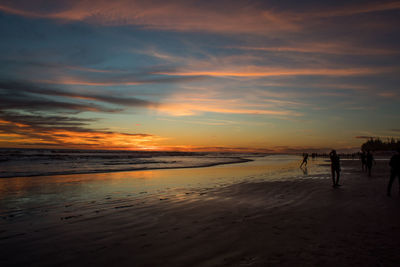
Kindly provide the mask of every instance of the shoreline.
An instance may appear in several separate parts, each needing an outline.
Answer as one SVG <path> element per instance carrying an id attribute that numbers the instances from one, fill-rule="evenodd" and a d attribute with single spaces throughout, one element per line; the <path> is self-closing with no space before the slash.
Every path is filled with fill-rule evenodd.
<path id="1" fill-rule="evenodd" d="M 141 168 L 134 168 L 114 170 L 107 170 L 91 171 L 83 172 L 85 171 L 79 172 L 81 171 L 75 172 L 55 172 L 43 174 L 35 174 L 20 176 L 0 176 L 0 179 L 16 178 L 39 177 L 67 175 L 91 174 L 111 173 L 118 172 L 140 171 L 149 170 L 162 170 L 177 169 L 200 168 L 212 167 L 214 166 L 234 164 L 250 162 L 255 160 L 237 157 L 228 157 L 226 158 L 237 159 L 237 161 L 211 163 L 202 165 L 194 166 L 171 167 L 159 167 L 145 168 L 147 167 Z"/>

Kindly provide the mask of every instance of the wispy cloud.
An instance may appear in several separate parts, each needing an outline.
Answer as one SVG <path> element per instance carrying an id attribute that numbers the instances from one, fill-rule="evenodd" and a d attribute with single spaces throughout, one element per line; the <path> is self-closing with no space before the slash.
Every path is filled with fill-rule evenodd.
<path id="1" fill-rule="evenodd" d="M 94 121 L 94 119 L 85 119 L 68 116 L 52 116 L 46 115 L 24 114 L 17 112 L 8 112 L 0 111 L 0 145 L 5 146 L 47 146 L 70 147 L 93 148 L 108 148 L 145 149 L 149 147 L 154 147 L 156 141 L 162 140 L 162 138 L 150 134 L 134 133 L 124 133 L 99 129 L 94 129 L 90 127 L 89 123 Z"/>
<path id="2" fill-rule="evenodd" d="M 119 97 L 108 95 L 97 94 L 79 93 L 40 87 L 36 85 L 28 83 L 18 82 L 10 81 L 12 82 L 0 81 L 0 93 L 4 100 L 0 104 L 0 109 L 13 109 L 36 110 L 68 110 L 80 112 L 81 111 L 94 111 L 113 112 L 121 110 L 119 109 L 112 109 L 92 103 L 72 103 L 65 100 L 65 98 L 86 100 L 126 106 L 141 107 L 148 107 L 157 106 L 158 103 L 153 102 L 137 98 Z M 54 96 L 63 97 L 58 100 L 50 99 L 46 98 L 46 96 Z"/>
<path id="3" fill-rule="evenodd" d="M 52 79 L 42 80 L 37 80 L 34 82 L 47 84 L 66 85 L 75 85 L 98 86 L 131 86 L 149 84 L 156 84 L 177 83 L 195 81 L 202 79 L 202 77 L 161 77 L 155 78 L 139 79 L 123 77 L 100 77 L 94 78 L 86 77 L 60 76 Z M 142 74 L 142 76 L 146 76 L 146 74 Z"/>
<path id="4" fill-rule="evenodd" d="M 264 97 L 257 99 L 258 95 L 252 95 L 251 91 L 245 95 L 238 93 L 231 92 L 227 94 L 225 89 L 209 88 L 213 91 L 212 95 L 208 94 L 208 91 L 202 93 L 178 91 L 164 99 L 162 104 L 156 108 L 161 112 L 165 112 L 170 115 L 177 116 L 185 116 L 206 113 L 237 114 L 259 115 L 282 116 L 292 116 L 296 117 L 302 115 L 302 113 L 292 109 L 304 104 L 298 102 Z"/>
<path id="5" fill-rule="evenodd" d="M 165 112 L 171 115 L 179 116 L 183 116 L 199 114 L 208 112 L 212 113 L 233 114 L 238 114 L 261 115 L 286 116 L 301 116 L 301 113 L 296 112 L 287 110 L 260 109 L 248 108 L 223 107 L 224 101 L 214 101 L 217 103 L 208 105 L 186 104 L 170 104 L 172 105 L 164 104 L 158 108 L 160 111 Z"/>
<path id="6" fill-rule="evenodd" d="M 306 122 L 310 129 L 334 130 L 334 125 L 323 122 L 328 118 L 335 118 L 350 128 L 360 127 L 370 114 L 372 118 L 386 117 L 378 123 L 369 120 L 371 133 L 354 130 L 345 137 L 355 143 L 362 142 L 353 136 L 370 136 L 380 133 L 379 126 L 389 130 L 397 118 L 399 56 L 398 19 L 399 1 L 371 0 L 360 2 L 314 1 L 298 2 L 223 0 L 212 1 L 82 0 L 37 1 L 23 0 L 4 0 L 0 2 L 2 47 L 7 52 L 0 55 L 0 127 L 2 143 L 57 145 L 111 146 L 156 148 L 162 138 L 148 133 L 137 133 L 135 126 L 121 122 L 130 114 L 143 125 L 142 129 L 154 129 L 161 118 L 170 121 L 180 129 L 191 124 L 212 126 L 204 129 L 237 129 L 247 133 L 241 140 L 228 135 L 223 145 L 207 145 L 196 147 L 185 144 L 170 149 L 247 149 L 245 140 L 258 139 L 259 128 L 280 136 L 284 129 L 303 136 L 299 130 Z M 176 129 L 165 129 L 173 141 L 179 134 Z M 197 136 L 193 127 L 187 127 L 188 135 Z M 274 123 L 277 127 L 273 131 L 264 123 Z M 237 141 L 229 148 L 228 140 Z M 290 141 L 291 137 L 287 137 L 280 145 Z M 191 144 L 202 144 L 198 139 Z M 318 142 L 310 139 L 307 144 Z"/>
<path id="7" fill-rule="evenodd" d="M 176 67 L 165 70 L 155 70 L 150 73 L 175 77 L 189 77 L 193 79 L 196 77 L 230 77 L 245 78 L 307 76 L 333 76 L 340 77 L 370 75 L 374 75 L 397 72 L 399 68 L 395 66 L 376 66 L 372 67 L 360 66 L 344 62 L 340 63 L 327 60 L 315 60 L 309 61 L 309 57 L 305 55 L 298 57 L 285 56 L 283 61 L 270 64 L 268 56 L 250 53 L 246 53 L 213 55 L 205 52 L 201 57 L 175 55 L 160 51 L 152 49 L 141 52 L 169 63 L 174 63 Z M 375 53 L 400 54 L 400 50 L 374 49 L 369 49 L 348 48 L 338 45 L 327 45 L 325 52 L 329 53 L 330 49 L 341 49 L 342 51 L 337 53 L 350 54 L 365 53 L 366 55 Z M 300 49 L 301 52 L 312 51 L 320 51 L 312 47 Z M 251 46 L 250 51 L 259 50 Z M 248 48 L 242 47 L 245 51 Z M 293 47 L 293 52 L 297 49 Z"/>
<path id="8" fill-rule="evenodd" d="M 340 42 L 336 43 L 332 42 L 326 43 L 305 43 L 299 42 L 289 46 L 285 44 L 280 45 L 276 46 L 246 46 L 228 47 L 226 48 L 234 49 L 250 51 L 256 51 L 277 52 L 286 53 L 286 52 L 309 53 L 327 54 L 340 55 L 393 55 L 400 54 L 400 50 L 369 47 L 362 46 L 361 48 L 358 44 Z"/>
<path id="9" fill-rule="evenodd" d="M 188 124 L 211 125 L 209 126 L 218 126 L 237 125 L 238 123 L 238 122 L 227 120 L 208 119 L 204 120 L 186 120 L 188 119 L 183 120 L 179 120 L 168 118 L 160 118 L 157 120 L 176 122 Z"/>
<path id="10" fill-rule="evenodd" d="M 397 99 L 399 98 L 399 94 L 398 92 L 388 91 L 384 91 L 382 92 L 378 92 L 377 95 L 385 98 Z"/>
<path id="11" fill-rule="evenodd" d="M 0 146 L 49 146 L 95 148 L 108 148 L 147 149 L 156 147 L 156 142 L 163 138 L 150 134 L 136 133 L 127 133 L 93 128 L 90 124 L 98 120 L 91 118 L 82 118 L 71 116 L 72 113 L 76 114 L 88 111 L 95 112 L 117 112 L 122 108 L 107 108 L 103 104 L 111 104 L 124 107 L 150 107 L 157 106 L 157 103 L 135 98 L 122 98 L 109 95 L 77 93 L 40 87 L 33 84 L 17 82 L 2 82 L 0 84 L 0 93 L 2 100 L 0 104 Z M 86 102 L 74 102 L 75 99 Z M 91 102 L 102 103 L 96 104 Z"/>
<path id="12" fill-rule="evenodd" d="M 224 77 L 262 77 L 285 76 L 302 76 L 307 75 L 330 76 L 352 76 L 365 75 L 378 74 L 384 72 L 388 72 L 394 71 L 393 69 L 383 68 L 379 69 L 375 68 L 345 68 L 339 69 L 319 68 L 311 69 L 301 68 L 297 69 L 268 67 L 250 66 L 240 67 L 233 69 L 227 69 L 221 68 L 221 69 L 199 70 L 188 70 L 172 72 L 160 72 L 156 74 L 166 75 L 187 76 L 201 76 Z"/>
<path id="13" fill-rule="evenodd" d="M 240 1 L 227 3 L 221 2 L 210 3 L 203 6 L 198 4 L 194 1 L 188 1 L 184 2 L 180 1 L 134 1 L 122 0 L 112 1 L 98 0 L 96 1 L 61 1 L 57 9 L 53 10 L 49 10 L 37 8 L 27 9 L 28 5 L 19 5 L 15 3 L 4 4 L 0 5 L 0 10 L 10 13 L 35 18 L 46 18 L 62 20 L 79 21 L 107 25 L 138 25 L 146 28 L 181 31 L 199 31 L 231 33 L 259 33 L 276 32 L 280 30 L 297 30 L 299 26 L 270 9 L 262 8 L 259 4 L 249 5 Z"/>
<path id="14" fill-rule="evenodd" d="M 0 10 L 17 15 L 38 18 L 46 18 L 71 21 L 85 21 L 91 23 L 110 25 L 138 25 L 146 28 L 181 31 L 201 31 L 225 33 L 252 33 L 265 35 L 272 32 L 297 31 L 302 27 L 301 22 L 318 18 L 345 16 L 373 12 L 399 9 L 400 5 L 398 1 L 384 2 L 372 2 L 360 4 L 351 4 L 339 6 L 331 5 L 328 10 L 317 6 L 302 12 L 296 12 L 283 9 L 271 3 L 267 5 L 256 1 L 250 4 L 242 1 L 218 1 L 201 5 L 194 1 L 148 1 L 140 0 L 134 1 L 122 0 L 108 1 L 104 0 L 88 1 L 72 1 L 58 1 L 51 10 L 34 6 L 27 1 L 7 1 L 0 5 Z M 53 1 L 41 1 L 48 4 Z"/>
<path id="15" fill-rule="evenodd" d="M 370 2 L 366 2 L 362 4 L 355 4 L 349 3 L 348 5 L 339 7 L 322 10 L 321 9 L 316 12 L 318 10 L 312 10 L 312 12 L 307 13 L 303 14 L 306 16 L 321 17 L 339 17 L 348 16 L 366 13 L 376 12 L 380 11 L 395 10 L 400 9 L 400 2 L 396 1 L 380 1 L 376 2 L 372 1 Z"/>

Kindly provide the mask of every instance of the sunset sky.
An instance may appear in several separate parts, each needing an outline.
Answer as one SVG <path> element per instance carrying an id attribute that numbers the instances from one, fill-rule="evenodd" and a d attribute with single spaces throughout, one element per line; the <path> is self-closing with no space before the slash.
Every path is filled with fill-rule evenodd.
<path id="1" fill-rule="evenodd" d="M 88 0 L 84 1 L 30 0 L 0 0 L 0 147 L 128 149 L 205 151 L 210 150 L 258 151 L 270 152 L 359 148 L 367 137 L 400 138 L 400 1 L 212 1 Z"/>

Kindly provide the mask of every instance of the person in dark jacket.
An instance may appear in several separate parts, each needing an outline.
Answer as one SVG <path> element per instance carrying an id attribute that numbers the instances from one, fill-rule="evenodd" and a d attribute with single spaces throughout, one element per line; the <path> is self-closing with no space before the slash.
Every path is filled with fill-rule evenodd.
<path id="1" fill-rule="evenodd" d="M 362 171 L 366 171 L 366 155 L 365 151 L 362 151 L 361 155 L 360 155 L 362 167 Z"/>
<path id="2" fill-rule="evenodd" d="M 332 150 L 329 155 L 330 156 L 331 164 L 331 171 L 332 175 L 333 187 L 335 187 L 342 186 L 339 183 L 340 174 L 341 170 L 340 163 L 340 159 L 335 150 Z"/>
<path id="3" fill-rule="evenodd" d="M 300 169 L 303 165 L 304 163 L 306 168 L 307 167 L 308 159 L 309 155 L 308 157 L 308 153 L 304 153 L 303 156 L 303 160 L 300 166 Z"/>
<path id="4" fill-rule="evenodd" d="M 368 176 L 371 176 L 371 172 L 373 163 L 375 163 L 375 162 L 374 158 L 372 154 L 368 149 L 366 157 L 366 166 L 367 168 Z"/>
<path id="5" fill-rule="evenodd" d="M 397 149 L 397 154 L 393 155 L 390 160 L 389 164 L 391 168 L 391 171 L 389 183 L 387 189 L 387 195 L 390 196 L 391 196 L 391 191 L 392 185 L 396 177 L 397 176 L 399 180 L 399 195 L 400 193 L 400 148 Z"/>

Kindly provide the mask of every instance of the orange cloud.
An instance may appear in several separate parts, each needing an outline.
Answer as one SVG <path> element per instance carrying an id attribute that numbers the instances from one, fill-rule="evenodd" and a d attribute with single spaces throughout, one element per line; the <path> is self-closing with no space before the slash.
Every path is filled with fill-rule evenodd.
<path id="1" fill-rule="evenodd" d="M 310 43 L 298 44 L 291 46 L 284 45 L 280 46 L 264 46 L 256 47 L 252 46 L 248 46 L 226 47 L 229 48 L 252 51 L 284 52 L 312 53 L 332 54 L 345 55 L 388 55 L 399 54 L 400 52 L 399 50 L 387 49 L 374 48 L 364 47 L 366 46 L 361 47 L 357 45 L 348 43 L 334 43 Z"/>
<path id="2" fill-rule="evenodd" d="M 32 144 L 35 146 L 47 146 L 51 145 L 61 147 L 71 147 L 105 149 L 132 149 L 143 150 L 158 149 L 159 147 L 156 143 L 165 139 L 158 136 L 147 134 L 134 134 L 114 132 L 90 130 L 84 131 L 83 129 L 73 130 L 64 129 L 55 127 L 51 128 L 32 127 L 28 125 L 4 120 L 0 120 L 0 125 L 7 126 L 8 131 L 3 129 L 0 133 L 0 145 L 7 147 L 11 145 L 14 146 L 31 146 Z"/>
<path id="3" fill-rule="evenodd" d="M 392 10 L 400 9 L 400 2 L 396 1 L 392 1 L 394 2 L 381 2 L 369 3 L 345 6 L 341 8 L 334 8 L 327 11 L 323 11 L 315 12 L 307 14 L 305 15 L 309 15 L 319 17 L 326 17 L 343 16 L 347 16 L 365 13 L 381 11 Z"/>
<path id="4" fill-rule="evenodd" d="M 0 119 L 0 124 L 7 125 L 11 125 L 21 127 L 29 127 L 29 125 L 24 124 L 16 122 L 7 121 L 7 120 Z"/>
<path id="5" fill-rule="evenodd" d="M 184 92 L 178 92 L 164 99 L 164 103 L 154 108 L 159 111 L 174 116 L 184 116 L 195 115 L 207 112 L 227 114 L 243 114 L 258 115 L 287 116 L 301 116 L 301 113 L 289 109 L 301 105 L 301 103 L 286 100 L 263 98 L 259 98 L 256 102 L 251 99 L 247 99 L 243 96 L 239 98 L 233 98 L 233 95 L 229 96 L 232 98 L 218 98 L 218 93 L 211 97 L 207 95 L 195 94 Z M 223 97 L 223 90 L 219 94 Z M 257 94 L 253 97 L 257 98 Z M 255 95 L 258 92 L 254 91 Z"/>
<path id="6" fill-rule="evenodd" d="M 168 104 L 162 105 L 157 109 L 160 111 L 165 112 L 171 115 L 180 116 L 194 115 L 200 113 L 208 112 L 228 114 L 241 114 L 264 115 L 287 116 L 300 116 L 301 114 L 296 112 L 285 110 L 254 109 L 248 108 L 236 108 L 232 107 L 232 108 L 223 107 L 222 103 L 220 107 L 219 104 L 211 105 L 199 105 L 192 103 L 194 104 Z"/>
<path id="7" fill-rule="evenodd" d="M 30 4 L 22 8 L 18 3 L 0 4 L 0 10 L 17 15 L 36 18 L 45 18 L 72 21 L 84 21 L 97 24 L 110 25 L 138 25 L 146 28 L 182 31 L 200 31 L 224 33 L 250 33 L 264 35 L 274 32 L 289 31 L 299 31 L 302 27 L 302 22 L 309 21 L 314 18 L 344 16 L 373 12 L 400 9 L 399 1 L 380 3 L 351 4 L 339 7 L 332 7 L 328 10 L 318 9 L 303 12 L 287 11 L 281 11 L 272 6 L 268 7 L 248 2 L 210 3 L 206 5 L 199 5 L 192 1 L 173 1 L 117 0 L 111 1 L 105 0 L 77 1 L 71 0 L 59 3 L 61 7 L 57 11 L 45 9 L 35 6 L 34 10 Z"/>
<path id="8" fill-rule="evenodd" d="M 49 133 L 58 143 L 88 146 L 97 147 L 121 147 L 129 149 L 146 149 L 150 148 L 154 146 L 154 141 L 162 139 L 152 135 L 134 134 L 128 134 L 113 132 L 74 132 L 62 130 L 60 131 L 56 130 Z"/>
<path id="9" fill-rule="evenodd" d="M 50 12 L 46 10 L 31 11 L 27 8 L 15 7 L 18 5 L 0 5 L 0 10 L 10 13 L 28 17 L 57 19 L 62 20 L 85 21 L 98 24 L 111 25 L 127 25 L 125 24 L 138 25 L 147 28 L 183 31 L 201 31 L 225 33 L 252 33 L 265 34 L 269 32 L 275 32 L 283 30 L 296 30 L 300 27 L 281 14 L 256 5 L 249 5 L 245 3 L 231 3 L 221 8 L 220 4 L 210 4 L 204 7 L 191 2 L 171 1 L 140 1 L 118 0 L 113 1 L 99 0 L 95 1 L 91 1 L 69 1 L 63 10 Z"/>
<path id="10" fill-rule="evenodd" d="M 230 69 L 220 68 L 221 69 L 198 70 L 192 70 L 172 72 L 157 72 L 157 74 L 167 75 L 186 76 L 202 76 L 225 77 L 259 77 L 282 76 L 294 76 L 309 75 L 332 76 L 342 76 L 365 75 L 375 74 L 384 72 L 391 71 L 391 69 L 383 68 L 352 68 L 332 69 L 325 68 L 306 69 L 308 68 L 300 69 L 296 69 L 280 68 L 268 67 L 248 66 L 246 67 L 238 67 Z"/>
<path id="11" fill-rule="evenodd" d="M 391 98 L 395 98 L 395 99 L 397 98 L 399 94 L 395 92 L 391 92 L 387 91 L 385 92 L 379 92 L 378 95 L 382 97 Z"/>
<path id="12" fill-rule="evenodd" d="M 381 67 L 376 67 L 372 68 L 366 67 L 361 67 L 331 66 L 326 62 L 300 68 L 296 68 L 263 66 L 263 58 L 259 56 L 249 54 L 245 54 L 222 56 L 214 56 L 209 54 L 205 54 L 205 59 L 176 56 L 152 50 L 141 52 L 168 61 L 166 62 L 180 63 L 183 65 L 173 71 L 156 71 L 152 74 L 189 77 L 202 76 L 238 78 L 252 78 L 267 77 L 290 76 L 319 75 L 317 76 L 346 76 L 371 75 L 397 71 L 397 68 Z M 317 45 L 317 48 L 309 47 L 301 47 L 299 51 L 329 51 L 333 49 L 343 49 L 336 53 L 354 52 L 358 49 L 351 48 L 348 49 L 337 44 L 333 45 Z M 384 53 L 383 50 L 376 49 L 367 50 L 359 49 L 364 53 Z M 271 48 L 253 47 L 242 47 L 243 49 L 256 50 L 270 49 Z M 388 54 L 400 53 L 400 51 L 388 50 Z M 282 47 L 285 49 L 293 49 L 294 52 L 297 48 Z M 274 47 L 271 49 L 279 49 L 279 47 Z"/>

